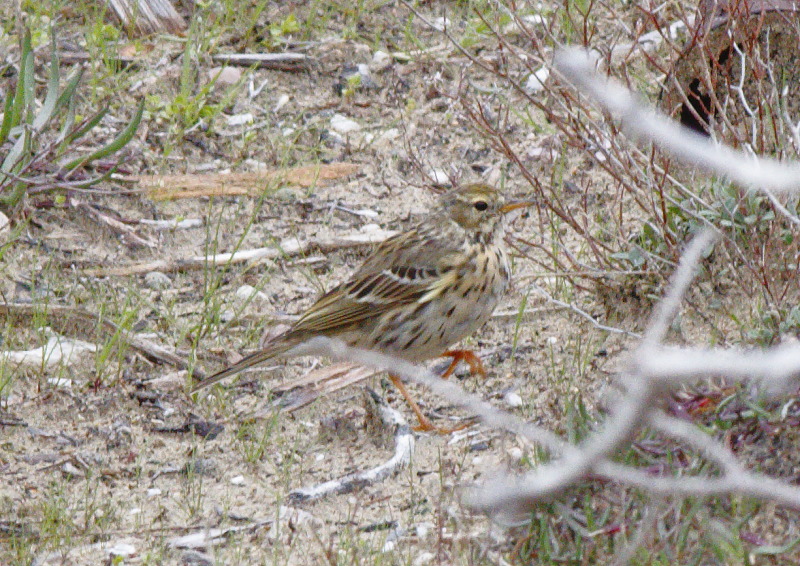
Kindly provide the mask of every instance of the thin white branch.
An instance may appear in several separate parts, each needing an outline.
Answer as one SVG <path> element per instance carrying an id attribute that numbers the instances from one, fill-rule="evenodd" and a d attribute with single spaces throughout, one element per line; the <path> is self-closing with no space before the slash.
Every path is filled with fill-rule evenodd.
<path id="1" fill-rule="evenodd" d="M 683 254 L 677 269 L 670 280 L 665 297 L 658 303 L 652 315 L 649 326 L 642 343 L 642 348 L 646 348 L 661 342 L 665 337 L 670 324 L 679 311 L 682 298 L 694 278 L 702 253 L 713 243 L 717 236 L 712 230 L 706 229 L 699 233 L 691 242 Z"/>
<path id="2" fill-rule="evenodd" d="M 398 411 L 390 407 L 372 391 L 368 389 L 367 394 L 371 396 L 377 406 L 382 423 L 387 427 L 394 429 L 395 451 L 392 457 L 387 461 L 371 469 L 355 473 L 317 485 L 302 488 L 292 491 L 289 495 L 289 500 L 293 502 L 304 502 L 313 501 L 332 494 L 350 492 L 355 489 L 381 481 L 407 467 L 411 460 L 415 443 L 414 436 L 403 415 Z"/>
<path id="3" fill-rule="evenodd" d="M 688 129 L 678 125 L 650 107 L 642 103 L 620 83 L 598 76 L 591 56 L 578 47 L 560 50 L 555 56 L 556 68 L 573 84 L 621 121 L 622 128 L 630 135 L 653 142 L 686 164 L 693 164 L 706 170 L 726 177 L 745 186 L 765 191 L 800 191 L 800 164 L 787 165 L 772 159 L 759 158 L 716 144 Z"/>
<path id="4" fill-rule="evenodd" d="M 785 344 L 766 350 L 682 348 L 665 346 L 645 349 L 637 356 L 633 363 L 637 371 L 653 381 L 672 388 L 714 376 L 723 376 L 729 380 L 736 381 L 759 380 L 768 388 L 768 392 L 774 394 L 781 393 L 800 383 L 800 344 Z"/>
<path id="5" fill-rule="evenodd" d="M 642 338 L 639 334 L 623 329 L 604 325 L 596 321 L 593 316 L 575 305 L 561 301 L 555 298 L 542 288 L 535 284 L 531 284 L 529 289 L 534 290 L 542 296 L 549 302 L 564 308 L 571 310 L 591 323 L 597 329 L 612 333 L 624 334 L 636 338 Z"/>

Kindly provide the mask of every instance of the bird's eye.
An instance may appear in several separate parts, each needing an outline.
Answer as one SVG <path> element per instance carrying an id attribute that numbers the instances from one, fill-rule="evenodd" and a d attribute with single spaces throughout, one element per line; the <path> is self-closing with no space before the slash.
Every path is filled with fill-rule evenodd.
<path id="1" fill-rule="evenodd" d="M 483 211 L 487 210 L 489 206 L 487 202 L 482 200 L 478 200 L 473 203 L 474 208 L 479 211 Z"/>

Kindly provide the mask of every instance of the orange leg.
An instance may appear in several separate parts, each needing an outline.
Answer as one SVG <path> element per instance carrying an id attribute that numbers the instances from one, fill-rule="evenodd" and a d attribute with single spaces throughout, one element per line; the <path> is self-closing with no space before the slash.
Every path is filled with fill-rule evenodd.
<path id="1" fill-rule="evenodd" d="M 469 424 L 464 424 L 451 428 L 444 428 L 436 427 L 424 414 L 405 386 L 401 379 L 389 373 L 389 378 L 404 398 L 416 416 L 419 422 L 417 426 L 411 428 L 416 431 L 434 431 L 440 434 L 448 434 L 466 428 Z"/>
<path id="2" fill-rule="evenodd" d="M 481 359 L 473 352 L 469 350 L 448 350 L 442 354 L 442 357 L 451 357 L 452 361 L 447 370 L 442 374 L 441 378 L 446 379 L 453 373 L 459 362 L 464 361 L 469 365 L 471 374 L 485 378 L 487 373 Z"/>

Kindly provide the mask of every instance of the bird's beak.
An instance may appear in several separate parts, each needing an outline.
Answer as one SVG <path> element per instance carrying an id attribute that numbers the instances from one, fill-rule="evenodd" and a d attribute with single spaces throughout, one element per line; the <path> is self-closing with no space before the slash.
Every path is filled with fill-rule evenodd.
<path id="1" fill-rule="evenodd" d="M 501 213 L 505 214 L 514 210 L 531 206 L 535 204 L 533 201 L 524 201 L 518 202 L 508 204 L 500 208 Z"/>

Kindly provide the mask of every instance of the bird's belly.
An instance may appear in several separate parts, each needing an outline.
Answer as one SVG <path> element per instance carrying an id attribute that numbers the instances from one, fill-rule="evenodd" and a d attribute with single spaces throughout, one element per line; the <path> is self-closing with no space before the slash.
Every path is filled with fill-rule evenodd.
<path id="1" fill-rule="evenodd" d="M 370 334 L 358 347 L 373 348 L 387 354 L 393 355 L 409 361 L 416 362 L 439 356 L 452 345 L 471 334 L 480 327 L 489 319 L 505 290 L 507 283 L 505 278 L 499 277 L 486 289 L 468 289 L 465 283 L 456 293 L 438 297 L 428 302 L 399 313 L 395 312 L 384 315 Z"/>

